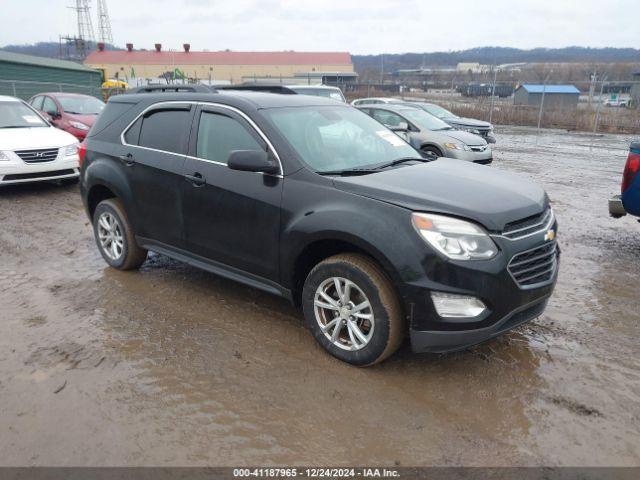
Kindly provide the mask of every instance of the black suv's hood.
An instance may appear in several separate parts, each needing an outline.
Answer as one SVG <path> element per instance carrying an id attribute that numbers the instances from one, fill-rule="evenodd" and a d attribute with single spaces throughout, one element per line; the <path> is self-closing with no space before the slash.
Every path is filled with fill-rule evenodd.
<path id="1" fill-rule="evenodd" d="M 338 189 L 404 207 L 414 211 L 435 212 L 449 214 L 474 220 L 492 231 L 502 231 L 505 224 L 537 214 L 543 211 L 549 201 L 545 191 L 534 183 L 517 175 L 486 166 L 477 165 L 465 161 L 443 158 L 429 163 L 391 169 L 367 175 L 335 178 L 335 184 Z"/>

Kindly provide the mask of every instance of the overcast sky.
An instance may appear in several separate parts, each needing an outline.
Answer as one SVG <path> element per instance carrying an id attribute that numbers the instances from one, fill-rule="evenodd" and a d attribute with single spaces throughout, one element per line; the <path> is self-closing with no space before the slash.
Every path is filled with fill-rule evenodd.
<path id="1" fill-rule="evenodd" d="M 638 0 L 490 0 L 486 1 L 372 0 L 362 1 L 330 0 L 107 0 L 115 44 L 124 47 L 125 42 L 133 42 L 136 48 L 151 48 L 158 41 L 166 48 L 180 49 L 183 42 L 191 43 L 193 50 L 257 50 L 348 51 L 355 54 L 447 51 L 483 46 L 507 46 L 521 48 L 579 46 L 602 47 L 640 47 L 640 33 L 638 29 Z M 30 43 L 49 40 L 57 41 L 59 35 L 76 33 L 75 12 L 67 7 L 75 0 L 4 0 L 0 45 Z M 97 34 L 96 0 L 90 0 L 94 27 Z"/>

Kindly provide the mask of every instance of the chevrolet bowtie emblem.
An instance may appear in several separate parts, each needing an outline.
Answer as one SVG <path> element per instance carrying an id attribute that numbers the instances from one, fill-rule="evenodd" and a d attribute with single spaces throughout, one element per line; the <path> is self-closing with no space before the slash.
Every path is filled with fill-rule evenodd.
<path id="1" fill-rule="evenodd" d="M 544 239 L 546 241 L 551 241 L 555 239 L 556 235 L 556 234 L 555 230 L 550 230 L 546 232 Z"/>

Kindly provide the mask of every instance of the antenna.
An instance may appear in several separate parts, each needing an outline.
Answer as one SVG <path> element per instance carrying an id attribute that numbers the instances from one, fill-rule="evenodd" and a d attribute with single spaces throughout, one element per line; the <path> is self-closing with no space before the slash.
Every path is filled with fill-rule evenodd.
<path id="1" fill-rule="evenodd" d="M 100 41 L 108 44 L 113 45 L 113 39 L 110 21 L 106 3 L 106 0 L 97 0 L 98 29 L 99 33 L 99 37 Z"/>

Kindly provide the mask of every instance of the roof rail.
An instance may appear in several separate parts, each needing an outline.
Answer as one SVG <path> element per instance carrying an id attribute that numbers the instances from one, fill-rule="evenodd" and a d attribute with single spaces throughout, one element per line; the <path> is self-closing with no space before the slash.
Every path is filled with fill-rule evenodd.
<path id="1" fill-rule="evenodd" d="M 278 84 L 264 84 L 245 83 L 238 85 L 227 85 L 215 87 L 221 90 L 236 90 L 253 91 L 273 93 L 284 94 L 298 94 L 294 90 L 284 85 Z"/>
<path id="2" fill-rule="evenodd" d="M 169 92 L 170 93 L 181 92 L 204 93 L 217 93 L 217 90 L 208 87 L 204 85 L 196 84 L 150 84 L 145 86 L 137 87 L 128 90 L 125 92 L 129 94 L 142 93 Z"/>

